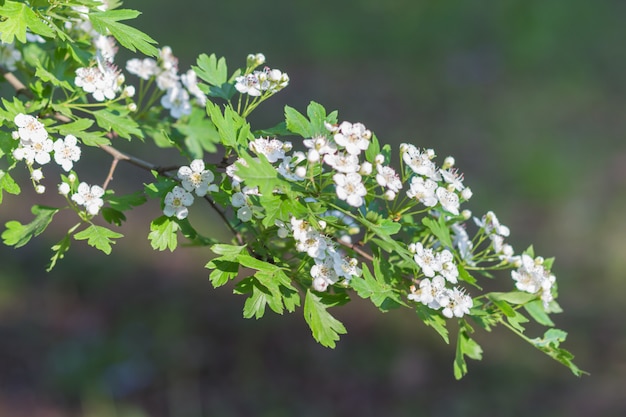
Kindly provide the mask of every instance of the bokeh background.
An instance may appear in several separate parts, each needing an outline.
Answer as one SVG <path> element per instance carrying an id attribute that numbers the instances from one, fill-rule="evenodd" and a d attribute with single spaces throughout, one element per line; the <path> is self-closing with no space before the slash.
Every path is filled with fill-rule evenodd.
<path id="1" fill-rule="evenodd" d="M 301 110 L 312 99 L 340 112 L 340 120 L 363 121 L 385 143 L 411 142 L 419 146 L 435 148 L 440 157 L 453 154 L 475 194 L 469 206 L 477 215 L 493 209 L 512 230 L 511 244 L 520 251 L 533 242 L 537 253 L 558 258 L 555 267 L 564 313 L 554 318 L 570 334 L 565 347 L 576 354 L 576 363 L 592 375 L 576 379 L 568 370 L 502 329 L 476 335 L 485 350 L 482 362 L 470 362 L 470 374 L 458 383 L 451 374 L 454 351 L 406 310 L 383 315 L 366 302 L 356 300 L 351 306 L 333 311 L 349 329 L 334 351 L 315 344 L 300 312 L 282 317 L 270 312 L 260 321 L 242 319 L 243 298 L 232 294 L 231 286 L 212 290 L 203 266 L 211 256 L 205 248 L 155 254 L 149 249 L 147 220 L 160 212 L 155 203 L 130 214 L 123 238 L 108 258 L 78 242 L 58 267 L 48 274 L 44 270 L 50 246 L 63 237 L 62 223 L 21 249 L 0 248 L 0 416 L 171 417 L 230 416 L 569 416 L 626 416 L 626 330 L 625 326 L 626 214 L 626 48 L 625 1 L 547 0 L 457 1 L 387 0 L 246 1 L 128 0 L 124 6 L 144 12 L 136 24 L 179 55 L 181 71 L 190 67 L 200 52 L 226 57 L 231 69 L 244 64 L 247 53 L 264 52 L 270 65 L 289 73 L 292 83 L 253 116 L 259 128 L 276 124 L 286 103 Z M 133 190 L 150 179 L 132 167 L 121 166 L 112 185 L 119 190 Z M 5 194 L 0 221 L 30 219 L 29 204 Z M 215 230 L 210 218 L 194 218 L 198 225 Z M 143 159 L 168 157 L 157 150 Z M 106 176 L 106 160 L 97 178 Z"/>

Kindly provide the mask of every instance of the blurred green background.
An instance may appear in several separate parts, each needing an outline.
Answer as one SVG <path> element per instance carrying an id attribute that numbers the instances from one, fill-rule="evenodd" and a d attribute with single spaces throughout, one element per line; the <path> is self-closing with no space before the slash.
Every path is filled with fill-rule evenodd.
<path id="1" fill-rule="evenodd" d="M 108 258 L 79 243 L 52 273 L 43 272 L 51 245 L 62 238 L 62 224 L 21 249 L 0 248 L 0 416 L 194 417 L 205 416 L 564 416 L 626 416 L 626 326 L 623 319 L 626 263 L 626 148 L 624 144 L 626 99 L 625 1 L 546 0 L 454 1 L 386 0 L 249 1 L 127 0 L 125 6 L 143 11 L 136 25 L 175 51 L 184 72 L 201 52 L 226 57 L 231 69 L 244 64 L 247 53 L 264 52 L 270 65 L 289 73 L 292 83 L 253 116 L 259 128 L 276 124 L 286 103 L 302 111 L 311 99 L 338 110 L 341 120 L 362 121 L 385 143 L 409 142 L 453 156 L 475 194 L 469 206 L 477 216 L 491 209 L 513 230 L 510 241 L 518 251 L 533 243 L 538 254 L 555 257 L 563 314 L 555 317 L 558 326 L 570 332 L 566 346 L 591 376 L 577 379 L 566 369 L 502 329 L 476 335 L 485 350 L 483 362 L 471 362 L 469 376 L 457 383 L 452 374 L 453 346 L 447 346 L 409 311 L 395 311 L 382 316 L 369 304 L 359 300 L 335 312 L 349 330 L 334 351 L 315 344 L 300 313 L 282 317 L 270 313 L 258 322 L 241 318 L 244 299 L 231 294 L 232 288 L 212 289 L 203 266 L 209 257 L 208 250 L 188 249 L 155 255 L 149 248 L 147 219 L 159 215 L 156 203 L 130 214 L 125 235 Z M 29 206 L 5 195 L 0 221 L 30 219 Z M 113 187 L 130 190 L 149 179 L 132 167 L 121 166 Z M 208 220 L 191 219 L 212 228 Z"/>

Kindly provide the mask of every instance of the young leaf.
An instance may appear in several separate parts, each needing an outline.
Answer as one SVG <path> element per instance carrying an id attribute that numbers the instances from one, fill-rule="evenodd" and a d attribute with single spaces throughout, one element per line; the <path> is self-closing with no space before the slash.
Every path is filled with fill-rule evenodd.
<path id="1" fill-rule="evenodd" d="M 51 247 L 54 253 L 50 260 L 50 262 L 46 269 L 47 272 L 50 272 L 54 267 L 58 261 L 64 258 L 65 254 L 69 249 L 71 244 L 71 235 L 80 225 L 80 223 L 72 227 L 61 241 Z"/>
<path id="2" fill-rule="evenodd" d="M 27 28 L 31 30 L 33 33 L 48 37 L 54 37 L 54 31 L 48 27 L 48 25 L 42 21 L 32 9 L 25 4 L 13 1 L 5 1 L 0 7 L 0 15 L 4 18 L 0 23 L 0 41 L 10 44 L 14 42 L 14 37 L 23 43 L 27 43 L 26 36 Z"/>
<path id="3" fill-rule="evenodd" d="M 157 57 L 159 53 L 158 49 L 152 45 L 158 43 L 146 34 L 128 25 L 118 22 L 122 20 L 134 19 L 141 13 L 137 11 L 128 9 L 118 9 L 92 13 L 88 15 L 94 29 L 102 35 L 108 35 L 109 33 L 117 39 L 120 44 L 134 52 L 138 50 L 149 56 Z"/>
<path id="4" fill-rule="evenodd" d="M 449 337 L 447 327 L 446 329 L 447 322 L 442 316 L 435 311 L 421 303 L 416 303 L 415 308 L 417 314 L 420 318 L 426 325 L 431 327 L 444 339 L 445 343 L 449 344 Z"/>
<path id="5" fill-rule="evenodd" d="M 87 240 L 88 245 L 96 248 L 108 255 L 111 253 L 112 249 L 111 245 L 116 243 L 113 239 L 124 237 L 123 235 L 101 226 L 93 225 L 94 224 L 74 235 L 74 239 L 79 240 Z"/>
<path id="6" fill-rule="evenodd" d="M 215 289 L 226 284 L 229 280 L 233 279 L 238 275 L 239 269 L 239 263 L 228 259 L 228 257 L 219 257 L 208 262 L 204 267 L 213 271 L 209 274 L 209 279 Z"/>
<path id="7" fill-rule="evenodd" d="M 148 237 L 154 250 L 165 251 L 163 250 L 168 249 L 172 252 L 177 248 L 177 232 L 180 228 L 177 222 L 168 217 L 163 215 L 153 220 L 150 225 L 151 232 L 149 233 Z"/>
<path id="8" fill-rule="evenodd" d="M 315 294 L 308 288 L 306 295 L 304 306 L 304 314 L 305 320 L 311 329 L 314 338 L 321 344 L 327 347 L 334 348 L 338 339 L 339 341 L 339 334 L 346 334 L 347 332 L 343 324 L 327 312 L 328 305 L 323 297 Z"/>
<path id="9" fill-rule="evenodd" d="M 7 192 L 14 195 L 19 195 L 21 191 L 19 186 L 13 179 L 9 174 L 10 173 L 0 170 L 0 205 L 3 200 L 3 191 Z"/>
<path id="10" fill-rule="evenodd" d="M 285 106 L 284 110 L 287 129 L 293 133 L 298 134 L 304 138 L 309 138 L 313 136 L 314 130 L 311 125 L 308 119 L 303 115 L 293 108 L 289 106 Z"/>
<path id="11" fill-rule="evenodd" d="M 369 270 L 366 264 L 363 262 L 362 269 L 363 278 L 359 277 L 352 278 L 350 282 L 350 286 L 355 289 L 360 297 L 365 299 L 370 298 L 373 304 L 378 307 L 381 311 L 385 312 L 397 307 L 405 304 L 391 286 L 384 281 L 384 276 L 377 274 L 375 278 Z"/>
<path id="12" fill-rule="evenodd" d="M 94 112 L 98 126 L 99 126 L 107 131 L 113 131 L 121 137 L 130 140 L 132 134 L 143 139 L 144 136 L 137 123 L 131 118 L 127 117 L 127 113 L 116 114 L 107 109 L 103 109 Z"/>
<path id="13" fill-rule="evenodd" d="M 192 66 L 192 68 L 200 79 L 205 81 L 212 86 L 220 86 L 227 82 L 227 67 L 225 59 L 223 57 L 218 60 L 215 54 L 209 56 L 206 54 L 201 54 L 197 60 L 197 66 Z"/>
<path id="14" fill-rule="evenodd" d="M 454 363 L 454 375 L 457 380 L 462 378 L 467 372 L 467 365 L 465 360 L 465 356 L 475 360 L 482 360 L 482 348 L 474 340 L 469 337 L 468 332 L 464 326 L 462 326 L 459 331 L 458 335 L 455 360 Z"/>
<path id="15" fill-rule="evenodd" d="M 581 376 L 587 373 L 577 367 L 573 362 L 574 356 L 567 350 L 560 348 L 560 343 L 566 341 L 567 333 L 558 329 L 548 329 L 542 338 L 529 339 L 530 343 L 540 350 L 547 354 L 551 357 L 569 368 L 574 375 Z"/>
<path id="16" fill-rule="evenodd" d="M 444 216 L 440 216 L 436 222 L 433 218 L 425 217 L 422 219 L 422 223 L 435 235 L 444 246 L 450 249 L 454 247 L 451 240 L 449 228 L 446 225 Z"/>
<path id="17" fill-rule="evenodd" d="M 540 300 L 535 300 L 535 301 L 525 304 L 524 307 L 531 317 L 538 323 L 545 326 L 551 327 L 555 326 L 553 322 L 545 311 L 543 306 L 543 302 Z"/>
<path id="18" fill-rule="evenodd" d="M 30 223 L 26 225 L 23 225 L 17 221 L 10 221 L 5 224 L 6 229 L 1 236 L 5 244 L 17 248 L 25 245 L 32 237 L 37 236 L 45 230 L 52 220 L 54 215 L 61 209 L 36 205 L 32 207 L 32 212 L 35 216 L 35 219 Z"/>

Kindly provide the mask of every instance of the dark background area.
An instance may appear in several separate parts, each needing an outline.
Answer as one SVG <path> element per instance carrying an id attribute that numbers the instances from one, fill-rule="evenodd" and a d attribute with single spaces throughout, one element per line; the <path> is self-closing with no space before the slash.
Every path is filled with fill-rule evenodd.
<path id="1" fill-rule="evenodd" d="M 188 417 L 211 416 L 573 416 L 626 416 L 626 331 L 623 317 L 626 261 L 626 149 L 624 145 L 626 90 L 626 3 L 621 1 L 547 0 L 456 1 L 362 0 L 300 2 L 276 0 L 260 2 L 237 0 L 217 2 L 128 0 L 124 5 L 143 12 L 136 25 L 175 51 L 183 72 L 204 52 L 226 57 L 231 69 L 244 64 L 247 53 L 264 52 L 270 65 L 289 73 L 292 84 L 255 113 L 252 122 L 263 128 L 278 123 L 285 103 L 302 111 L 311 99 L 339 112 L 340 120 L 361 121 L 385 143 L 409 142 L 436 150 L 440 159 L 452 154 L 475 195 L 468 205 L 477 216 L 492 209 L 512 231 L 511 243 L 519 252 L 533 242 L 538 255 L 554 256 L 563 314 L 555 317 L 558 326 L 570 332 L 566 347 L 576 355 L 576 363 L 592 375 L 580 378 L 503 329 L 476 334 L 485 351 L 483 362 L 470 362 L 470 374 L 458 383 L 452 376 L 453 346 L 447 346 L 410 311 L 394 311 L 384 315 L 363 300 L 333 311 L 349 329 L 334 351 L 316 345 L 299 311 L 282 317 L 269 312 L 259 321 L 242 319 L 243 298 L 232 294 L 232 286 L 213 290 L 203 267 L 211 255 L 207 249 L 187 248 L 171 253 L 153 253 L 146 238 L 150 219 L 160 215 L 155 201 L 130 214 L 124 235 L 108 258 L 80 241 L 51 273 L 44 272 L 50 248 L 75 221 L 67 216 L 23 249 L 0 248 L 0 416 Z M 120 191 L 137 189 L 149 177 L 130 166 L 120 166 L 112 186 Z M 0 221 L 30 219 L 29 204 L 5 194 Z M 191 214 L 193 223 L 212 231 L 211 214 Z M 106 161 L 89 182 L 105 178 L 108 167 Z M 136 155 L 147 160 L 167 157 L 158 151 Z M 61 204 L 51 192 L 49 204 Z"/>

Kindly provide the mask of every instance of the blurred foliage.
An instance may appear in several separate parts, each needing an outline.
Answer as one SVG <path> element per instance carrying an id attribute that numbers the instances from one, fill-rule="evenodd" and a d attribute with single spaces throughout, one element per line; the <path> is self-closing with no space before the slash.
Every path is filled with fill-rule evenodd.
<path id="1" fill-rule="evenodd" d="M 441 157 L 452 154 L 475 194 L 471 205 L 477 215 L 492 209 L 512 230 L 512 242 L 518 250 L 535 240 L 538 251 L 557 258 L 555 268 L 565 314 L 556 319 L 570 334 L 567 347 L 591 376 L 578 380 L 547 358 L 503 334 L 497 343 L 484 344 L 485 357 L 462 382 L 454 382 L 450 364 L 454 346 L 442 350 L 432 330 L 416 324 L 413 316 L 395 312 L 380 317 L 372 307 L 358 303 L 338 315 L 350 331 L 333 351 L 316 345 L 301 318 L 269 316 L 255 323 L 241 318 L 243 300 L 230 294 L 232 288 L 212 290 L 201 267 L 209 256 L 194 249 L 155 257 L 148 248 L 147 229 L 122 232 L 138 236 L 120 243 L 107 259 L 78 244 L 52 274 L 43 272 L 49 246 L 60 238 L 50 229 L 41 239 L 15 251 L 4 247 L 0 253 L 0 415 L 25 416 L 294 416 L 458 416 L 484 414 L 503 416 L 560 416 L 625 415 L 622 384 L 626 376 L 626 330 L 621 318 L 626 246 L 626 158 L 625 135 L 626 3 L 616 0 L 602 2 L 535 0 L 472 1 L 358 0 L 301 2 L 232 0 L 217 2 L 127 0 L 125 6 L 143 11 L 136 25 L 173 50 L 186 70 L 203 51 L 225 56 L 229 62 L 243 62 L 249 52 L 264 52 L 270 64 L 289 73 L 292 84 L 254 117 L 271 127 L 286 103 L 300 110 L 312 99 L 338 111 L 341 120 L 362 121 L 385 142 L 409 142 L 436 149 Z M 21 203 L 7 197 L 0 213 L 1 222 L 29 214 Z M 131 186 L 137 173 L 127 166 L 128 185 L 118 173 L 115 186 Z M 136 221 L 158 212 L 135 212 Z"/>

